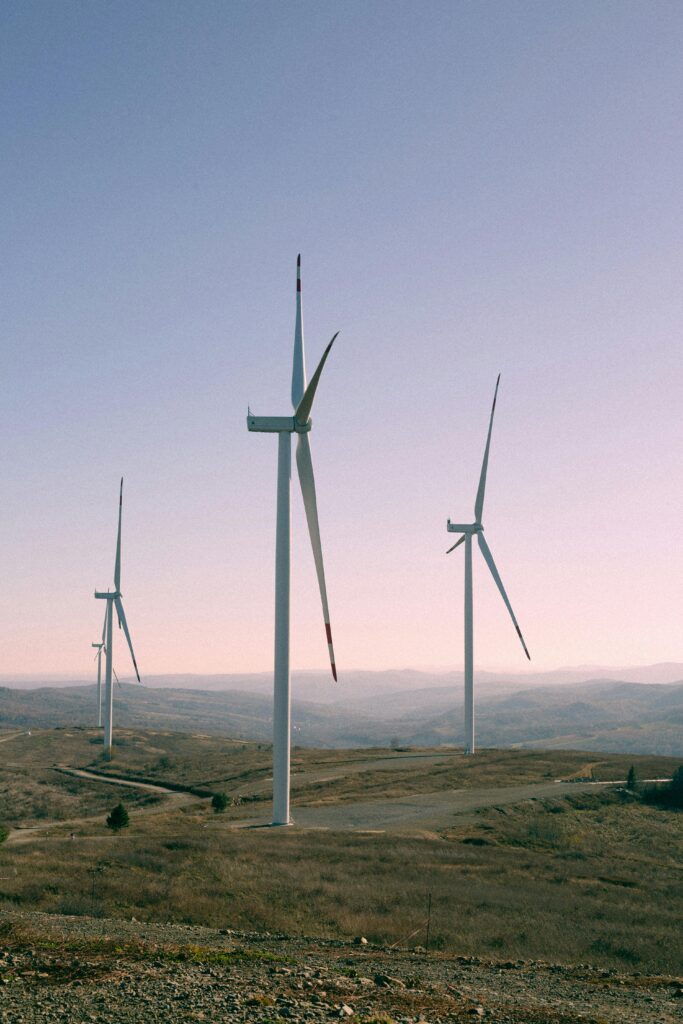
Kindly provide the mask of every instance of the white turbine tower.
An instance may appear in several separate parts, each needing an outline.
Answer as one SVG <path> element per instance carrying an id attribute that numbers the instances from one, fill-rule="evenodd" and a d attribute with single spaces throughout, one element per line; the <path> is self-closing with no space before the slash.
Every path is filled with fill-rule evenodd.
<path id="1" fill-rule="evenodd" d="M 337 335 L 329 343 L 310 382 L 306 385 L 306 379 L 301 296 L 300 255 L 297 260 L 296 316 L 291 396 L 295 415 L 286 417 L 257 417 L 248 412 L 247 422 L 249 431 L 278 433 L 277 515 L 276 540 L 273 762 L 273 825 L 290 825 L 290 755 L 291 733 L 290 654 L 290 559 L 291 433 L 297 433 L 296 461 L 321 596 L 327 643 L 333 678 L 337 678 L 328 607 L 312 460 L 308 434 L 312 425 L 310 415 L 318 383 L 326 360 Z"/>
<path id="2" fill-rule="evenodd" d="M 464 701 L 465 753 L 473 754 L 475 750 L 473 671 L 473 593 L 472 570 L 472 536 L 476 534 L 479 547 L 512 619 L 526 656 L 530 661 L 530 656 L 489 547 L 484 537 L 482 520 L 487 471 L 493 421 L 500 378 L 498 374 L 494 396 L 480 478 L 474 508 L 475 522 L 470 524 L 451 523 L 449 518 L 447 525 L 447 531 L 463 534 L 447 553 L 451 552 L 461 544 L 465 542 L 464 631 Z"/>
<path id="3" fill-rule="evenodd" d="M 96 648 L 97 652 L 95 656 L 97 663 L 97 680 L 98 724 L 98 728 L 102 728 L 102 653 L 106 650 L 105 643 L 107 619 L 107 614 L 105 610 L 101 641 L 96 643 L 92 643 L 91 647 Z"/>
<path id="4" fill-rule="evenodd" d="M 114 591 L 95 592 L 95 598 L 107 601 L 105 616 L 105 625 L 103 633 L 103 643 L 106 656 L 105 684 L 104 731 L 104 751 L 106 756 L 111 757 L 113 721 L 113 610 L 115 605 L 120 629 L 124 631 L 138 682 L 140 678 L 122 602 L 120 587 L 121 569 L 121 534 L 123 477 L 122 477 L 120 487 L 118 526 L 114 576 Z"/>

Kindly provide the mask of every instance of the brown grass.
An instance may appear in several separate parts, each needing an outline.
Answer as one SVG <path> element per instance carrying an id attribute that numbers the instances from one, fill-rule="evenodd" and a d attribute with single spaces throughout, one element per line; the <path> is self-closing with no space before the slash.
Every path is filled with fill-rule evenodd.
<path id="1" fill-rule="evenodd" d="M 295 747 L 292 756 L 292 786 L 309 803 L 367 799 L 474 786 L 508 785 L 559 778 L 590 778 L 603 781 L 625 778 L 631 764 L 635 765 L 639 778 L 669 776 L 679 764 L 678 758 L 560 751 L 482 749 L 475 758 L 464 758 L 459 749 L 443 748 L 436 750 L 412 749 L 396 769 L 368 772 L 358 771 L 359 767 L 397 755 L 387 749 L 327 750 Z M 0 746 L 0 781 L 8 761 L 15 767 L 42 768 L 61 763 L 79 767 L 93 767 L 108 774 L 140 778 L 153 782 L 238 794 L 258 792 L 269 796 L 267 780 L 272 770 L 270 744 L 155 730 L 117 730 L 113 760 L 102 761 L 101 731 L 77 728 L 34 731 L 32 737 L 23 736 Z M 310 781 L 300 777 L 303 773 L 330 774 L 330 768 L 337 777 L 332 781 Z M 434 765 L 429 761 L 435 754 L 446 763 Z"/>
<path id="2" fill-rule="evenodd" d="M 64 913 L 106 915 L 295 934 L 353 936 L 361 933 L 378 943 L 400 942 L 425 921 L 427 894 L 432 893 L 432 942 L 435 947 L 472 955 L 598 963 L 660 973 L 681 970 L 674 936 L 682 913 L 680 850 L 683 840 L 683 816 L 607 792 L 480 812 L 442 835 L 402 836 L 264 829 L 231 831 L 203 828 L 216 819 L 205 800 L 174 809 L 161 803 L 153 816 L 135 807 L 142 797 L 100 783 L 78 782 L 50 771 L 50 760 L 85 766 L 93 761 L 92 733 L 61 730 L 0 746 L 0 778 L 26 780 L 34 772 L 36 788 L 49 779 L 51 800 L 60 794 L 62 816 L 110 807 L 122 797 L 131 810 L 131 827 L 117 837 L 107 832 L 103 816 L 79 827 L 77 841 L 58 834 L 26 844 L 0 846 L 0 905 Z M 391 753 L 386 751 L 296 751 L 298 768 L 313 771 L 332 765 L 339 778 L 302 787 L 297 800 L 310 802 L 361 799 L 458 786 L 509 784 L 583 773 L 588 762 L 594 775 L 623 777 L 635 761 L 639 775 L 664 774 L 676 763 L 663 759 L 520 751 L 486 751 L 469 760 L 454 755 L 445 766 L 412 760 L 408 770 L 355 774 L 343 768 Z M 124 734 L 110 771 L 151 774 L 155 779 L 234 790 L 237 784 L 258 784 L 270 770 L 270 751 L 263 746 L 172 734 Z M 226 816 L 244 815 L 244 809 L 234 808 Z M 425 943 L 421 931 L 409 943 Z M 24 791 L 15 786 L 14 803 Z"/>

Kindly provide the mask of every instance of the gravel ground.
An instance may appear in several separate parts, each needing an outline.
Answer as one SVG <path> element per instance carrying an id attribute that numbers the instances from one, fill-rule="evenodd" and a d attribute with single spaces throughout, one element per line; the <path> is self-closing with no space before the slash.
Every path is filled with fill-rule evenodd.
<path id="1" fill-rule="evenodd" d="M 5 1024 L 44 1024 L 94 1022 L 125 1024 L 184 1024 L 195 1021 L 266 1024 L 277 1022 L 349 1020 L 369 1024 L 489 1020 L 498 1024 L 576 1024 L 637 1024 L 683 1021 L 683 979 L 622 974 L 588 965 L 566 966 L 524 961 L 501 962 L 434 952 L 394 950 L 369 945 L 191 927 L 10 912 L 0 917 L 0 1020 Z"/>

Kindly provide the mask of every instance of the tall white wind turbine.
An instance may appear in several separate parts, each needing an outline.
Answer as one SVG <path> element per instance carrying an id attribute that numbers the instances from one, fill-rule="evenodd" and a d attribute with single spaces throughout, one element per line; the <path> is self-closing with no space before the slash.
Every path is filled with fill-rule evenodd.
<path id="1" fill-rule="evenodd" d="M 498 374 L 494 396 L 482 466 L 474 508 L 475 522 L 470 524 L 451 523 L 449 518 L 447 525 L 447 531 L 463 534 L 447 553 L 451 552 L 461 544 L 465 542 L 464 631 L 464 702 L 465 754 L 475 753 L 474 704 L 473 679 L 473 591 L 472 568 L 472 536 L 476 535 L 480 551 L 491 573 L 510 615 L 527 658 L 530 660 L 530 655 L 492 555 L 483 533 L 484 529 L 482 522 L 486 481 L 493 421 L 500 378 Z"/>
<path id="2" fill-rule="evenodd" d="M 337 335 L 329 343 L 310 382 L 306 384 L 306 375 L 302 316 L 300 255 L 297 260 L 296 314 L 291 397 L 294 415 L 286 417 L 257 417 L 248 412 L 247 423 L 249 431 L 278 433 L 278 456 L 276 546 L 273 755 L 273 825 L 290 825 L 290 759 L 291 725 L 290 658 L 290 557 L 291 435 L 297 434 L 296 462 L 320 591 L 328 650 L 333 678 L 337 678 L 326 589 L 309 434 L 312 424 L 310 415 L 316 391 L 324 365 Z"/>
<path id="3" fill-rule="evenodd" d="M 95 598 L 107 601 L 103 634 L 104 648 L 106 656 L 105 684 L 104 731 L 104 751 L 106 756 L 111 757 L 113 721 L 113 611 L 115 606 L 120 628 L 124 631 L 138 682 L 140 678 L 122 602 L 120 587 L 121 571 L 121 534 L 123 477 L 120 484 L 118 526 L 114 578 L 114 591 L 95 592 Z"/>

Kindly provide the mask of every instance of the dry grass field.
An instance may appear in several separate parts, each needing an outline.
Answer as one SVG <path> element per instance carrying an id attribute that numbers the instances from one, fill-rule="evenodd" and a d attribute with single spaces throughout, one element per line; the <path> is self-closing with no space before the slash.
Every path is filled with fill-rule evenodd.
<path id="1" fill-rule="evenodd" d="M 257 791 L 263 802 L 231 808 L 222 816 L 213 815 L 209 800 L 193 797 L 181 805 L 131 789 L 59 775 L 50 765 L 103 768 L 90 730 L 54 730 L 0 744 L 0 772 L 4 804 L 0 824 L 27 824 L 41 816 L 65 822 L 26 842 L 0 845 L 0 908 L 177 922 L 320 936 L 364 936 L 377 943 L 424 944 L 427 896 L 432 893 L 431 946 L 472 955 L 603 964 L 645 972 L 674 973 L 682 968 L 675 938 L 681 917 L 683 815 L 649 806 L 613 789 L 480 811 L 443 830 L 409 834 L 223 828 L 247 810 L 266 817 L 270 751 L 263 745 L 166 733 L 122 733 L 114 761 L 103 770 L 206 790 Z M 332 767 L 334 779 L 307 782 L 295 791 L 299 804 L 376 799 L 448 788 L 501 785 L 566 777 L 624 778 L 632 762 L 641 777 L 670 775 L 677 760 L 565 752 L 485 751 L 467 760 L 459 753 L 418 751 L 405 765 L 372 772 L 367 762 L 396 757 L 392 751 L 296 751 L 294 769 L 309 779 Z M 122 798 L 131 813 L 131 827 L 115 836 L 104 825 L 104 813 Z"/>

